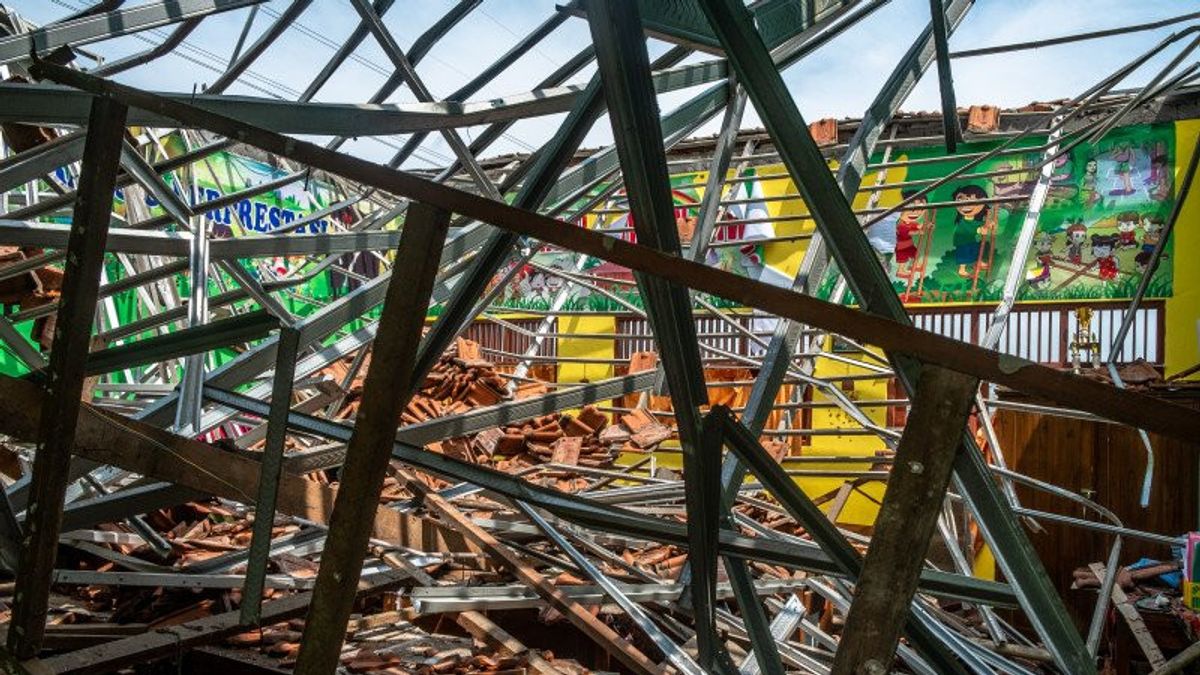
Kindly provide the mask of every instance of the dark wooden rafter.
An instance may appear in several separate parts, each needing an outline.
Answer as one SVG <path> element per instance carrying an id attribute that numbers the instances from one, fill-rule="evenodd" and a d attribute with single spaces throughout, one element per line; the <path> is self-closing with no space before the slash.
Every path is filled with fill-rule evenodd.
<path id="1" fill-rule="evenodd" d="M 279 343 L 272 389 L 271 414 L 267 422 L 266 440 L 261 463 L 259 485 L 255 505 L 255 517 L 245 584 L 243 590 L 241 613 L 243 622 L 250 625 L 258 624 L 275 516 L 279 484 L 282 476 L 287 432 L 287 417 L 291 407 L 294 374 L 299 350 L 300 331 L 283 325 L 279 334 Z"/>
<path id="2" fill-rule="evenodd" d="M 78 421 L 74 449 L 77 457 L 172 483 L 201 494 L 213 495 L 244 503 L 253 503 L 260 480 L 260 463 L 242 454 L 215 450 L 212 446 L 85 404 Z M 284 472 L 280 477 L 277 498 L 277 512 L 322 524 L 329 523 L 337 492 L 334 488 Z M 37 439 L 40 412 L 24 404 L 39 394 L 38 386 L 29 381 L 0 376 L 0 416 L 3 433 L 27 443 Z M 427 529 L 418 518 L 379 505 L 370 518 L 373 525 L 372 537 L 404 546 L 421 547 L 427 545 L 423 532 Z"/>
<path id="3" fill-rule="evenodd" d="M 856 586 L 856 591 L 833 665 L 833 675 L 889 671 L 893 654 L 913 598 L 926 553 L 925 542 L 930 542 L 941 512 L 954 461 L 978 384 L 974 378 L 928 365 L 922 368 L 909 418 L 899 444 L 870 543 Z"/>
<path id="4" fill-rule="evenodd" d="M 1200 437 L 1200 413 L 1138 392 L 1119 390 L 1112 386 L 922 330 L 902 322 L 840 306 L 611 237 L 415 176 L 409 173 L 331 151 L 182 103 L 48 64 L 42 68 L 47 78 L 98 94 L 111 95 L 123 101 L 231 137 L 264 150 L 396 194 L 444 208 L 571 251 L 582 253 L 815 327 L 903 354 L 1116 421 L 1184 440 Z"/>
<path id="5" fill-rule="evenodd" d="M 438 267 L 438 257 L 429 253 L 443 249 L 451 212 L 417 202 L 409 205 L 392 278 L 389 282 L 371 362 L 365 377 L 361 402 L 341 475 L 339 496 L 330 519 L 330 526 L 295 673 L 315 675 L 332 672 L 336 667 L 354 599 L 352 591 L 359 578 L 391 452 L 400 413 L 419 385 L 414 367 L 428 305 Z"/>
<path id="6" fill-rule="evenodd" d="M 36 657 L 43 637 L 66 489 L 70 479 L 70 462 L 81 398 L 107 234 L 113 206 L 113 196 L 128 106 L 109 97 L 96 97 L 91 106 L 79 186 L 68 243 L 60 307 L 46 377 L 46 396 L 27 399 L 29 404 L 39 400 L 46 413 L 41 414 L 31 491 L 17 574 L 23 581 L 15 595 L 7 645 L 17 658 L 26 659 Z"/>

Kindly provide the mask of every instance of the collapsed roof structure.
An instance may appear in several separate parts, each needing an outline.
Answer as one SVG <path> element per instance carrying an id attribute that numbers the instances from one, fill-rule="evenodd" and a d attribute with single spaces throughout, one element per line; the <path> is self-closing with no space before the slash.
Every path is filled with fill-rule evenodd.
<path id="1" fill-rule="evenodd" d="M 209 647 L 246 638 L 248 627 L 278 625 L 284 665 L 300 673 L 361 672 L 738 672 L 1095 673 L 1124 538 L 1174 546 L 1178 536 L 1129 528 L 1098 502 L 1011 469 L 991 420 L 1007 406 L 1137 428 L 1150 460 L 1139 497 L 1150 500 L 1154 439 L 1200 439 L 1200 413 L 1125 382 L 1131 336 L 1155 287 L 1200 156 L 1162 128 L 1145 147 L 1103 145 L 1129 127 L 1196 118 L 1196 14 L 1167 21 L 1185 26 L 1072 98 L 1015 111 L 957 107 L 951 58 L 1035 47 L 1035 42 L 952 54 L 946 42 L 974 2 L 933 0 L 930 17 L 859 121 L 804 120 L 779 73 L 887 4 L 886 0 L 699 0 L 672 3 L 583 0 L 565 5 L 452 95 L 438 101 L 417 71 L 422 60 L 481 0 L 462 0 L 404 50 L 383 20 L 393 1 L 348 0 L 359 23 L 295 101 L 226 94 L 314 2 L 290 0 L 247 42 L 262 0 L 155 0 L 131 6 L 108 0 L 41 27 L 0 6 L 0 110 L 6 155 L 0 162 L 0 282 L 12 309 L 1 318 L 0 432 L 10 479 L 0 507 L 0 560 L 15 576 L 4 659 L 8 672 L 104 673 L 187 653 L 192 668 L 249 666 L 249 655 Z M 1076 366 L 1028 354 L 1004 335 L 1020 296 L 1082 279 L 1127 293 L 1098 340 L 1077 317 L 1055 345 Z M 1080 632 L 1028 535 L 1045 520 L 1115 535 L 1089 626 Z M 201 92 L 153 93 L 113 79 L 172 53 L 210 16 L 244 12 L 247 28 L 220 74 Z M 108 612 L 76 641 L 46 617 L 64 588 L 208 589 L 228 605 L 135 607 L 146 597 L 95 593 Z M 471 97 L 567 21 L 586 21 L 593 41 L 526 93 L 477 101 Z M 368 39 L 386 55 L 389 78 L 366 102 L 318 103 L 316 94 Z M 554 654 L 504 630 L 504 611 L 542 607 L 589 642 Z M 1094 229 L 1086 259 L 1066 220 L 1041 251 L 1042 212 L 1068 202 L 1103 211 L 1115 233 Z M 824 434 L 870 438 L 878 449 L 856 459 L 796 451 L 820 431 L 803 414 L 834 409 L 846 423 Z M 946 302 L 990 302 L 969 332 L 914 323 L 912 303 L 935 295 Z M 484 157 L 518 120 L 563 113 L 558 129 L 533 153 Z M 87 44 L 167 27 L 153 47 L 109 63 L 92 60 Z M 922 74 L 935 65 L 944 109 L 938 115 L 897 115 Z M 866 482 L 883 485 L 869 529 L 839 525 L 839 513 Z M 392 160 L 378 164 L 338 150 L 352 137 L 405 135 Z M 454 157 L 436 170 L 401 168 L 432 134 L 444 138 Z M 1021 505 L 1017 484 L 1069 498 L 1072 510 L 1054 514 Z M 629 316 L 629 333 L 576 326 L 587 307 Z M 439 635 L 416 617 L 449 614 L 476 642 Z M 939 210 L 955 224 L 943 260 L 930 252 Z M 855 379 L 895 382 L 885 402 L 861 401 Z M 614 146 L 583 152 L 583 138 L 607 115 Z M 1145 184 L 1098 188 L 1099 153 L 1116 182 L 1145 167 Z M 1127 88 L 1126 77 L 1165 52 L 1171 54 L 1143 87 Z M 657 96 L 686 89 L 692 98 L 660 116 Z M 974 555 L 986 546 L 1001 574 L 979 578 Z M 837 476 L 835 488 L 816 495 L 796 479 Z M 257 180 L 221 176 L 236 164 L 260 167 Z M 602 367 L 568 379 L 553 368 L 572 363 Z M 776 266 L 757 247 L 773 245 L 793 258 Z M 601 340 L 628 343 L 604 357 L 587 351 Z M 766 129 L 741 128 L 750 102 Z M 755 181 L 783 181 L 774 196 L 754 191 Z M 672 45 L 651 62 L 647 38 Z M 404 86 L 418 103 L 385 102 Z M 998 389 L 1033 398 L 1034 403 L 1004 401 Z M 696 199 L 682 209 L 673 194 L 691 189 Z M 719 118 L 716 138 L 691 138 Z M 1013 240 L 996 258 L 998 231 Z M 1134 221 L 1142 241 L 1119 234 Z M 987 179 L 992 190 L 957 186 Z M 459 130 L 486 125 L 472 140 Z"/>

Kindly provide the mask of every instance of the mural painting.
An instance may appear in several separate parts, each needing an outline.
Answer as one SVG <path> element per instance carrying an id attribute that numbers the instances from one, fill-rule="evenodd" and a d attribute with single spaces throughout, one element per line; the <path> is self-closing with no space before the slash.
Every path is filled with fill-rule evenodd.
<path id="1" fill-rule="evenodd" d="M 1032 192 L 1042 172 L 1045 138 L 1030 138 L 965 171 L 962 175 L 917 198 L 918 190 L 997 146 L 997 142 L 965 144 L 951 157 L 939 146 L 909 149 L 895 159 L 916 161 L 888 174 L 889 183 L 903 183 L 903 188 L 885 190 L 877 206 L 858 199 L 867 237 L 904 302 L 914 304 L 999 302 Z M 1033 302 L 1126 299 L 1132 295 L 1174 205 L 1174 124 L 1114 128 L 1101 141 L 1063 145 L 1053 161 L 1049 190 L 1027 258 L 1017 300 Z M 779 197 L 797 194 L 782 165 L 768 165 L 745 170 L 726 184 L 727 207 L 722 210 L 705 262 L 711 266 L 781 286 L 789 286 L 813 225 L 802 205 Z M 643 307 L 628 270 L 595 260 L 549 250 L 537 253 L 524 269 L 504 271 L 512 280 L 500 294 L 500 305 L 512 309 L 611 312 Z M 706 173 L 694 172 L 672 176 L 676 224 L 685 250 L 694 234 Z M 632 241 L 636 240 L 625 194 L 619 190 L 578 223 Z M 1150 281 L 1147 297 L 1160 298 L 1171 295 L 1171 244 L 1167 241 L 1165 262 Z M 831 270 L 817 294 L 828 300 L 837 279 Z M 590 285 L 568 284 L 559 272 L 582 278 Z M 903 199 L 912 202 L 892 213 L 882 214 Z"/>
<path id="2" fill-rule="evenodd" d="M 602 261 L 550 249 L 537 252 L 530 262 L 517 271 L 508 268 L 496 276 L 496 283 L 509 276 L 509 281 L 499 295 L 497 304 L 508 309 L 542 311 L 626 311 L 632 307 L 641 309 L 643 305 L 634 285 L 634 276 L 625 268 Z M 754 179 L 756 170 L 750 169 L 728 187 L 731 204 L 720 212 L 710 246 L 706 253 L 706 264 L 741 275 L 781 284 L 790 283 L 790 277 L 776 266 L 768 264 L 763 242 L 775 236 L 774 216 L 763 194 L 763 182 Z M 681 244 L 685 249 L 690 247 L 695 231 L 706 172 L 692 172 L 671 176 L 675 221 Z M 576 223 L 631 242 L 638 241 L 625 192 L 620 190 Z M 565 275 L 583 275 L 587 284 L 567 284 Z M 709 299 L 723 306 L 731 304 L 720 298 Z M 602 194 L 602 186 L 594 194 Z"/>
<path id="3" fill-rule="evenodd" d="M 1171 124 L 1117 128 L 1098 143 L 1080 143 L 1054 159 L 1047 201 L 1039 217 L 1018 299 L 1024 301 L 1100 300 L 1130 298 L 1173 208 L 1174 129 Z M 894 287 L 906 303 L 998 302 L 1026 213 L 1026 205 L 1041 172 L 1041 140 L 1023 149 L 991 158 L 894 213 L 886 215 L 867 228 L 868 238 L 892 279 Z M 940 162 L 912 164 L 903 181 L 912 185 L 901 196 L 907 200 L 925 185 L 966 163 L 949 156 Z M 1165 297 L 1171 294 L 1171 265 L 1162 265 L 1151 280 L 1147 297 Z M 943 152 L 939 147 L 910 150 L 906 159 L 938 158 Z M 968 144 L 960 151 L 968 157 L 994 148 L 996 144 Z M 823 286 L 826 297 L 833 284 L 832 276 Z M 1164 254 L 1170 259 L 1170 241 Z"/>

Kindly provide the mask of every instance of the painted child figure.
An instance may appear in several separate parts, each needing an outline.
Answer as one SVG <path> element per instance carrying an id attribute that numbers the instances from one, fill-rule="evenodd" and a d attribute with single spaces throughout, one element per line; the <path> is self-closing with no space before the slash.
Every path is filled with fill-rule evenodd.
<path id="1" fill-rule="evenodd" d="M 1150 152 L 1150 175 L 1145 181 L 1152 198 L 1159 201 L 1167 199 L 1170 195 L 1170 188 L 1171 174 L 1169 164 L 1169 154 L 1165 143 L 1159 141 L 1154 144 Z"/>
<path id="2" fill-rule="evenodd" d="M 1084 224 L 1081 219 L 1077 219 L 1066 229 L 1066 239 L 1065 256 L 1068 261 L 1074 264 L 1082 264 L 1082 260 L 1083 248 L 1086 242 L 1087 234 L 1087 228 Z"/>
<path id="3" fill-rule="evenodd" d="M 885 270 L 890 274 L 893 270 L 893 262 L 897 246 L 897 233 L 900 214 L 893 213 L 867 228 L 866 233 L 869 242 L 879 258 Z"/>
<path id="4" fill-rule="evenodd" d="M 1091 238 L 1091 252 L 1098 265 L 1098 274 L 1101 280 L 1108 281 L 1116 280 L 1118 274 L 1118 261 L 1113 253 L 1120 238 L 1116 235 L 1093 234 Z"/>
<path id="5" fill-rule="evenodd" d="M 1084 208 L 1090 209 L 1102 200 L 1098 188 L 1098 170 L 1099 166 L 1097 160 L 1093 158 L 1086 162 L 1084 174 L 1081 180 L 1080 193 L 1083 203 Z"/>
<path id="6" fill-rule="evenodd" d="M 1134 194 L 1135 190 L 1133 186 L 1132 177 L 1133 164 L 1135 159 L 1134 148 L 1128 143 L 1122 143 L 1115 146 L 1111 152 L 1111 159 L 1116 163 L 1115 172 L 1122 184 L 1110 190 L 1108 194 L 1116 196 L 1125 196 Z"/>
<path id="7" fill-rule="evenodd" d="M 976 272 L 967 266 L 975 267 L 977 263 L 980 269 L 986 269 L 986 263 L 981 262 L 982 238 L 987 235 L 991 226 L 988 220 L 990 209 L 988 204 L 966 204 L 957 207 L 953 240 L 954 259 L 958 266 L 958 276 L 968 279 Z M 953 201 L 959 202 L 985 199 L 987 194 L 984 188 L 971 184 L 958 187 L 952 194 Z"/>
<path id="8" fill-rule="evenodd" d="M 1152 257 L 1155 249 L 1159 244 L 1164 226 L 1164 219 L 1160 216 L 1150 216 L 1143 219 L 1142 223 L 1143 231 L 1141 250 L 1135 257 L 1135 263 L 1138 270 L 1144 272 L 1147 268 Z"/>
<path id="9" fill-rule="evenodd" d="M 1137 213 L 1131 211 L 1127 211 L 1117 215 L 1116 219 L 1117 221 L 1116 225 L 1119 248 L 1133 248 L 1137 246 L 1136 231 L 1140 219 Z"/>
<path id="10" fill-rule="evenodd" d="M 1046 232 L 1040 232 L 1034 239 L 1034 249 L 1038 263 L 1040 267 L 1036 275 L 1028 275 L 1026 280 L 1030 287 L 1037 289 L 1043 287 L 1050 281 L 1052 268 L 1054 236 Z"/>
<path id="11" fill-rule="evenodd" d="M 923 195 L 912 201 L 908 208 L 902 211 L 896 225 L 895 248 L 895 260 L 898 266 L 898 273 L 902 275 L 911 275 L 918 255 L 917 247 L 914 237 L 922 232 L 923 225 L 922 220 L 929 199 Z M 906 191 L 905 198 L 911 197 L 916 191 Z"/>

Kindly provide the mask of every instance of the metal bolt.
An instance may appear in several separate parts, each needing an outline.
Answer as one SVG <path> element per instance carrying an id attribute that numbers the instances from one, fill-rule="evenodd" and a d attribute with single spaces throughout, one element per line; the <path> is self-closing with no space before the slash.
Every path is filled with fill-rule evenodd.
<path id="1" fill-rule="evenodd" d="M 922 463 L 917 461 L 909 462 L 909 468 L 912 473 L 918 475 L 922 474 L 924 470 L 924 467 Z"/>
<path id="2" fill-rule="evenodd" d="M 885 666 L 875 659 L 871 659 L 862 664 L 860 671 L 864 675 L 886 675 L 886 670 Z"/>

